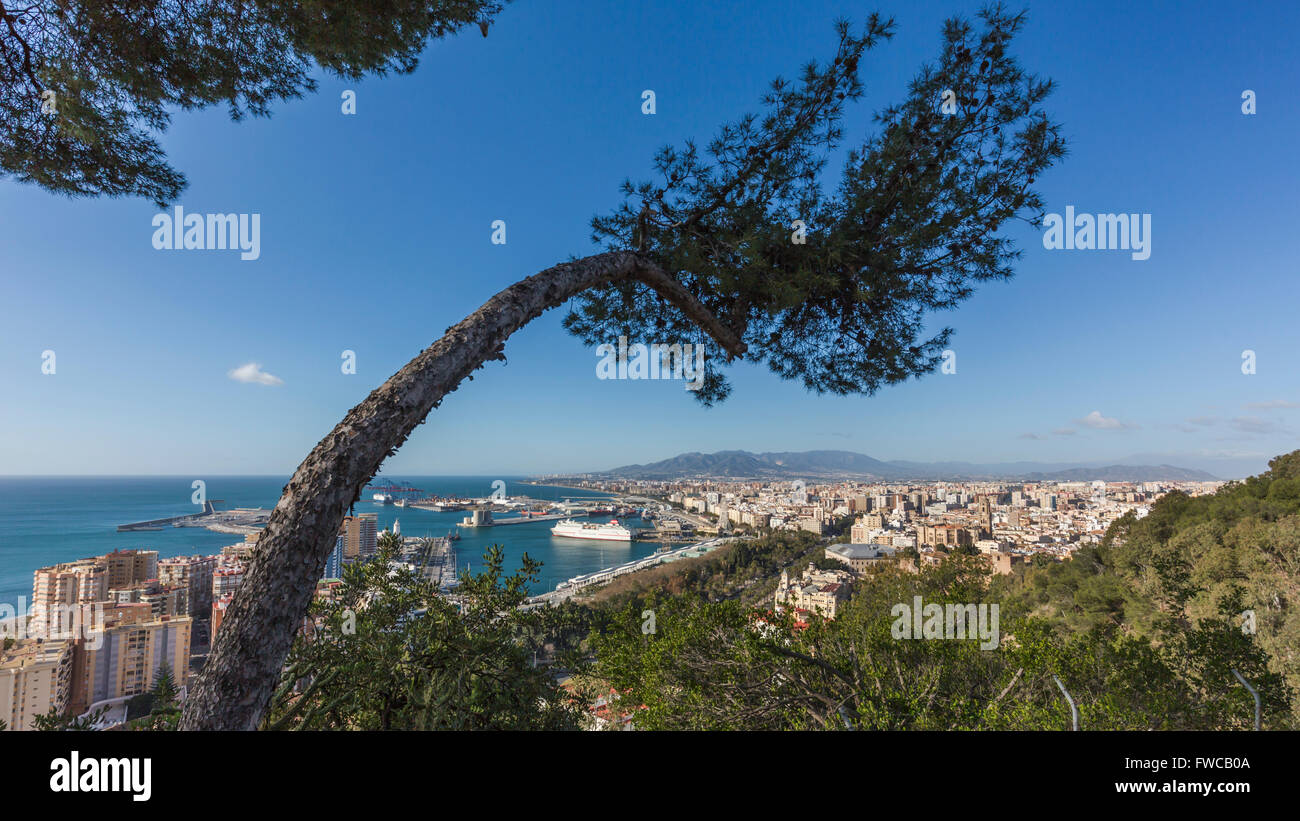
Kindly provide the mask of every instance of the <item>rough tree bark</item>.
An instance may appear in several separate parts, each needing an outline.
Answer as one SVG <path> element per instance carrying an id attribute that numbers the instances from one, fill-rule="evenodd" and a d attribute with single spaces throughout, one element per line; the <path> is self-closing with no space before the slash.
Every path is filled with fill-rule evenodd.
<path id="1" fill-rule="evenodd" d="M 344 515 L 382 463 L 459 383 L 487 361 L 504 358 L 503 345 L 511 334 L 547 310 L 598 284 L 633 279 L 651 286 L 717 341 L 732 356 L 742 356 L 747 348 L 736 333 L 711 314 L 683 285 L 646 259 L 630 251 L 613 251 L 554 266 L 504 289 L 417 356 L 349 412 L 297 468 L 260 537 L 258 548 L 237 594 L 228 609 L 205 669 L 186 700 L 181 730 L 255 730 L 269 704 L 293 640 L 305 614 Z"/>

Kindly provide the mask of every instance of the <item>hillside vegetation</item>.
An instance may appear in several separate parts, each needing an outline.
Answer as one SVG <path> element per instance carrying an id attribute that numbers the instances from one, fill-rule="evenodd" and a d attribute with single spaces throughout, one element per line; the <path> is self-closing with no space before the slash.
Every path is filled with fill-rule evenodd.
<path id="1" fill-rule="evenodd" d="M 1201 498 L 1169 493 L 1142 519 L 1131 513 L 1114 523 L 1101 544 L 1080 550 L 1071 562 L 1026 565 L 1011 576 L 989 578 L 975 557 L 953 555 L 941 566 L 913 574 L 890 568 L 862 578 L 834 621 L 815 620 L 804 630 L 771 611 L 771 589 L 782 569 L 798 570 L 821 555 L 819 540 L 805 534 L 778 534 L 735 545 L 716 556 L 625 577 L 593 601 L 600 627 L 592 634 L 593 678 L 617 688 L 639 727 L 670 729 L 1062 729 L 1070 726 L 1069 710 L 1055 683 L 1058 677 L 1074 696 L 1083 729 L 1250 729 L 1254 702 L 1232 673 L 1235 669 L 1260 691 L 1266 730 L 1300 726 L 1300 617 L 1293 606 L 1300 583 L 1300 458 L 1299 451 L 1271 460 L 1269 471 Z M 928 604 L 999 604 L 1001 643 L 996 650 L 982 650 L 975 640 L 899 640 L 893 609 L 918 595 Z M 655 631 L 645 632 L 645 610 L 655 611 Z M 1253 632 L 1243 629 L 1247 611 L 1253 611 Z"/>

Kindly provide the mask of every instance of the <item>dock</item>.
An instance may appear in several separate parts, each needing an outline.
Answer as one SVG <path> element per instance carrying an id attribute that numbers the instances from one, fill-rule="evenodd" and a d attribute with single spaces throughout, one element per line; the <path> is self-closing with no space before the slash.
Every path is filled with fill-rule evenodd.
<path id="1" fill-rule="evenodd" d="M 255 508 L 239 508 L 224 511 L 216 509 L 215 505 L 220 504 L 222 500 L 211 500 L 204 503 L 204 508 L 202 512 L 120 525 L 116 528 L 118 532 L 161 531 L 168 527 L 203 527 L 218 532 L 243 535 L 255 532 L 266 525 L 271 512 L 269 509 Z"/>
<path id="2" fill-rule="evenodd" d="M 202 512 L 139 522 L 125 524 L 117 526 L 117 532 L 153 531 L 162 530 L 169 526 L 184 526 L 196 519 L 211 515 L 216 513 L 215 501 L 205 501 Z"/>
<path id="3" fill-rule="evenodd" d="M 472 510 L 470 515 L 459 523 L 459 527 L 489 527 L 515 525 L 535 522 L 558 521 L 572 516 L 568 513 L 542 514 L 505 519 L 494 519 L 491 510 Z"/>

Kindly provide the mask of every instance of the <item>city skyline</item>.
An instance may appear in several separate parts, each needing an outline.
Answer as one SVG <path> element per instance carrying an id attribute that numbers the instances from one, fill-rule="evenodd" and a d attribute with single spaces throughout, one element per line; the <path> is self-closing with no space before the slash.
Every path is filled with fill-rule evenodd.
<path id="1" fill-rule="evenodd" d="M 172 212 L 138 200 L 70 201 L 8 179 L 0 181 L 11 317 L 0 331 L 0 370 L 9 392 L 0 421 L 21 434 L 0 442 L 0 475 L 287 475 L 345 412 L 438 335 L 508 283 L 590 249 L 588 219 L 616 207 L 620 180 L 648 178 L 654 150 L 693 137 L 705 142 L 720 124 L 755 109 L 769 79 L 831 52 L 835 17 L 859 21 L 866 10 L 842 3 L 806 3 L 796 16 L 771 3 L 754 13 L 774 21 L 768 30 L 723 8 L 514 7 L 487 38 L 455 38 L 430 47 L 415 75 L 345 83 L 326 77 L 315 95 L 277 107 L 271 119 L 234 124 L 220 110 L 178 115 L 162 142 L 191 183 L 178 202 L 187 212 L 260 214 L 257 259 L 236 252 L 155 250 L 155 216 Z M 700 409 L 678 381 L 597 380 L 598 352 L 563 332 L 556 311 L 520 331 L 505 348 L 509 364 L 493 363 L 448 398 L 383 470 L 393 475 L 512 475 L 597 471 L 695 451 L 844 449 L 889 461 L 1169 463 L 1231 479 L 1263 471 L 1270 457 L 1293 450 L 1300 403 L 1300 378 L 1288 364 L 1296 299 L 1295 158 L 1284 149 L 1300 120 L 1288 97 L 1286 9 L 1237 9 L 1176 18 L 1115 3 L 1088 14 L 1037 6 L 1015 47 L 1025 66 L 1059 82 L 1049 106 L 1066 125 L 1072 153 L 1040 182 L 1049 212 L 1149 214 L 1149 259 L 1118 251 L 1047 250 L 1040 232 L 1023 225 L 1011 231 L 1024 253 L 1012 282 L 984 284 L 965 305 L 936 319 L 953 328 L 956 371 L 882 389 L 875 397 L 820 397 L 748 363 L 732 369 L 733 394 L 717 408 Z M 980 4 L 926 3 L 895 9 L 899 33 L 864 60 L 866 95 L 846 119 L 846 148 L 871 133 L 870 113 L 901 98 L 918 66 L 938 53 L 941 20 Z M 534 46 L 576 31 L 584 34 L 561 53 Z M 506 245 L 489 241 L 497 218 L 508 224 Z M 644 89 L 656 91 L 656 114 L 640 113 Z M 356 90 L 356 115 L 341 114 L 341 95 Z M 1243 351 L 1256 352 L 1256 373 L 1242 373 Z M 1254 92 L 1258 113 L 1242 113 L 1243 91 Z M 356 353 L 356 374 L 341 372 L 344 351 Z M 46 350 L 58 356 L 55 374 L 41 372 Z M 655 60 L 627 57 L 653 47 Z"/>

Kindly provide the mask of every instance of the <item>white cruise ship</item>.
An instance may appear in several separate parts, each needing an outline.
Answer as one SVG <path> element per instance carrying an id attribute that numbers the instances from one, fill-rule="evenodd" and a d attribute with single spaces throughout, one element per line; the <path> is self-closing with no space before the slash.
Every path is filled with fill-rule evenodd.
<path id="1" fill-rule="evenodd" d="M 566 519 L 559 522 L 551 531 L 554 536 L 581 539 L 587 539 L 630 542 L 633 537 L 632 531 L 615 520 L 605 523 L 582 522 L 571 519 Z"/>

